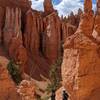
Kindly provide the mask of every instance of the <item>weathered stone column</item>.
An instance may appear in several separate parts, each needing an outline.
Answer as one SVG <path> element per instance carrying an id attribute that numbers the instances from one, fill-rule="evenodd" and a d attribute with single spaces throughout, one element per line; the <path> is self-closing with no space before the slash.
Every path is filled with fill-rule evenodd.
<path id="1" fill-rule="evenodd" d="M 92 10 L 92 0 L 85 0 L 84 7 L 84 12 L 81 18 L 80 23 L 78 28 L 78 32 L 84 33 L 86 36 L 91 37 L 92 35 L 94 24 L 94 14 Z"/>
<path id="2" fill-rule="evenodd" d="M 97 0 L 97 13 L 100 13 L 100 0 Z"/>
<path id="3" fill-rule="evenodd" d="M 97 34 L 96 31 L 92 31 L 94 30 L 94 26 L 95 24 L 98 28 L 99 30 L 99 17 L 96 16 L 95 23 L 94 25 L 94 15 L 92 11 L 92 0 L 85 0 L 84 7 L 84 13 L 82 17 L 78 28 L 75 34 L 67 38 L 65 43 L 64 46 L 64 55 L 62 67 L 62 73 L 63 85 L 68 93 L 69 93 L 70 97 L 71 100 L 100 100 L 97 98 L 100 98 L 100 77 L 100 69 L 99 64 L 100 66 L 99 46 L 95 40 L 95 43 L 93 37 L 95 37 L 96 36 L 92 34 L 94 33 Z"/>
<path id="4" fill-rule="evenodd" d="M 26 48 L 31 52 L 33 56 L 36 55 L 40 54 L 39 53 L 40 42 L 39 29 L 38 31 L 39 28 L 37 22 L 38 18 L 37 13 L 33 12 L 31 11 L 33 10 L 29 10 L 26 14 L 26 21 L 24 33 L 24 41 L 25 39 L 24 43 Z"/>
<path id="5" fill-rule="evenodd" d="M 96 41 L 100 43 L 100 0 L 97 0 L 97 12 L 95 16 L 95 18 L 94 29 L 92 35 L 96 40 Z"/>
<path id="6" fill-rule="evenodd" d="M 69 93 L 70 97 L 71 100 L 100 100 L 97 98 L 100 98 L 100 66 L 100 57 L 98 52 L 99 50 L 99 46 L 83 34 L 81 33 L 77 33 L 73 35 L 66 39 L 66 41 L 64 45 L 64 54 L 62 68 L 62 74 L 63 84 L 67 92 Z M 99 94 L 98 92 L 99 90 Z"/>
<path id="7" fill-rule="evenodd" d="M 6 7 L 6 16 L 4 30 L 3 36 L 4 40 L 3 41 L 6 48 L 8 48 L 10 40 L 13 38 L 11 37 L 17 37 L 21 39 L 22 39 L 21 26 L 21 9 L 17 8 L 13 9 L 15 8 L 12 8 Z"/>
<path id="8" fill-rule="evenodd" d="M 92 0 L 84 0 L 84 12 L 88 12 L 92 10 Z"/>
<path id="9" fill-rule="evenodd" d="M 23 46 L 22 41 L 20 38 L 14 37 L 13 37 L 10 42 L 9 47 L 9 54 L 10 58 L 12 58 L 15 62 L 15 63 L 19 65 L 20 68 L 19 69 L 22 76 L 23 79 L 24 77 L 24 70 L 27 63 L 28 58 L 27 53 L 27 51 L 25 47 Z"/>
<path id="10" fill-rule="evenodd" d="M 52 4 L 52 0 L 44 0 L 44 11 L 46 15 L 50 14 L 50 13 L 54 12 L 53 5 Z"/>
<path id="11" fill-rule="evenodd" d="M 60 31 L 61 25 L 61 23 L 59 18 L 57 14 L 58 13 L 53 12 L 53 13 L 44 18 L 45 28 L 46 26 L 43 36 L 43 52 L 45 56 L 48 60 L 50 63 L 54 63 L 60 55 L 61 51 L 60 52 L 61 48 L 61 31 L 60 33 L 61 29 Z"/>

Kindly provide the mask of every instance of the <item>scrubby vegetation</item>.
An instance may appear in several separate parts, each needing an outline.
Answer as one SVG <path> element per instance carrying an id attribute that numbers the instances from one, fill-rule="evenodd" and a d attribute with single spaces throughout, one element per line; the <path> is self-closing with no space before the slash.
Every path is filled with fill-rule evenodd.
<path id="1" fill-rule="evenodd" d="M 15 64 L 15 63 L 12 59 L 8 64 L 7 68 L 13 80 L 16 84 L 18 84 L 22 81 L 21 74 L 19 68 L 19 66 Z"/>
<path id="2" fill-rule="evenodd" d="M 60 87 L 61 83 L 60 85 L 61 79 L 61 74 L 60 76 L 61 71 L 60 73 L 61 69 L 62 57 L 58 58 L 56 62 L 52 65 L 51 64 L 50 77 L 51 84 L 48 85 L 47 91 L 50 93 L 51 93 L 53 89 L 55 91 Z"/>

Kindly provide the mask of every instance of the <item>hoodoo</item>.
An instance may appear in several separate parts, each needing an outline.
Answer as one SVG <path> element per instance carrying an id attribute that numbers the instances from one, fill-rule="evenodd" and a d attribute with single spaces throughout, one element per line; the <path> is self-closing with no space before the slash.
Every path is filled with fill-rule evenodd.
<path id="1" fill-rule="evenodd" d="M 99 14 L 97 13 L 95 18 L 92 9 L 92 0 L 85 0 L 84 7 L 84 12 L 81 18 L 78 29 L 77 30 L 74 34 L 67 38 L 64 45 L 64 54 L 62 66 L 62 77 L 63 81 L 62 83 L 64 87 L 69 94 L 70 96 L 69 98 L 72 100 L 99 100 L 100 96 L 100 71 L 99 71 L 100 69 L 99 64 L 100 66 L 100 61 L 99 46 L 98 41 L 99 43 Z"/>
<path id="2" fill-rule="evenodd" d="M 62 93 L 64 88 L 65 93 L 68 93 L 70 100 L 99 100 L 100 98 L 100 40 L 100 0 L 97 0 L 97 10 L 95 13 L 92 9 L 92 0 L 84 0 L 84 11 L 79 9 L 77 14 L 75 14 L 72 11 L 68 17 L 60 17 L 57 10 L 53 8 L 52 0 L 44 0 L 43 6 L 45 11 L 38 11 L 31 8 L 31 2 L 28 0 L 0 0 L 0 94 L 1 100 L 5 100 L 9 98 L 11 100 L 24 100 L 20 98 L 25 98 L 25 100 L 35 100 L 37 96 L 42 98 L 47 95 L 47 91 L 48 84 L 52 86 L 53 80 L 54 82 L 53 86 L 56 83 L 61 83 L 57 81 L 59 77 L 61 81 L 62 80 L 61 88 L 56 92 L 57 100 L 62 100 Z M 14 72 L 13 66 L 19 73 L 22 82 L 18 84 L 19 86 L 16 91 L 17 84 L 15 84 L 12 76 L 18 72 Z M 7 64 L 13 60 L 14 65 L 10 66 L 12 74 L 7 71 Z M 62 67 L 60 64 L 59 58 L 63 58 Z M 57 72 L 59 74 L 56 79 L 55 75 Z M 60 2 L 62 3 L 58 5 L 62 5 L 64 3 Z M 25 93 L 24 90 L 28 90 Z M 51 87 L 52 88 L 56 89 L 55 87 Z M 34 2 L 39 2 L 38 0 Z M 6 59 L 7 62 L 5 66 Z"/>

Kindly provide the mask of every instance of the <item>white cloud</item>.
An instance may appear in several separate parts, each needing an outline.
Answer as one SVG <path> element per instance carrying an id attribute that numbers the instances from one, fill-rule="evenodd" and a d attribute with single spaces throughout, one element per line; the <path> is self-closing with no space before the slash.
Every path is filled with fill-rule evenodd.
<path id="1" fill-rule="evenodd" d="M 83 4 L 79 2 L 81 1 L 79 0 L 63 0 L 60 4 L 54 7 L 54 8 L 58 10 L 60 16 L 61 15 L 65 15 L 63 16 L 70 14 L 71 10 L 72 11 L 75 13 L 76 13 L 78 9 L 83 7 Z"/>
<path id="2" fill-rule="evenodd" d="M 63 16 L 70 14 L 70 13 L 72 10 L 75 14 L 79 8 L 83 8 L 83 3 L 79 1 L 81 0 L 62 0 L 62 2 L 60 4 L 56 5 L 54 5 L 54 7 L 57 11 L 58 10 L 59 15 L 65 15 Z M 32 8 L 38 10 L 42 10 L 43 11 L 44 10 L 43 5 L 44 0 L 32 0 Z M 95 5 L 93 5 L 93 8 L 95 8 Z"/>
<path id="3" fill-rule="evenodd" d="M 32 2 L 32 8 L 37 10 L 42 11 L 44 10 L 43 5 L 44 0 L 31 0 Z"/>

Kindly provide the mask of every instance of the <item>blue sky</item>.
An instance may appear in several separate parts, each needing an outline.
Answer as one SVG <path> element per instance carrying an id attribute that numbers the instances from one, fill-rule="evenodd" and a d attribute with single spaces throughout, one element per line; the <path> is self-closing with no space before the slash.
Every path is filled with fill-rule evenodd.
<path id="1" fill-rule="evenodd" d="M 57 10 L 58 10 L 59 15 L 62 16 L 60 15 L 66 16 L 64 15 L 68 16 L 66 15 L 70 14 L 71 10 L 72 11 L 75 13 L 77 13 L 77 10 L 80 8 L 84 9 L 83 8 L 83 6 L 84 0 L 52 0 L 54 8 Z M 43 8 L 43 4 L 44 0 L 32 0 L 32 8 L 38 10 L 43 11 L 44 9 Z M 93 0 L 93 9 L 95 9 L 95 4 L 96 0 Z"/>
<path id="2" fill-rule="evenodd" d="M 92 1 L 95 5 L 96 1 L 96 0 L 92 0 Z M 84 0 L 80 0 L 80 2 L 84 2 Z"/>
<path id="3" fill-rule="evenodd" d="M 62 0 L 52 0 L 52 1 L 54 5 L 58 5 Z"/>

